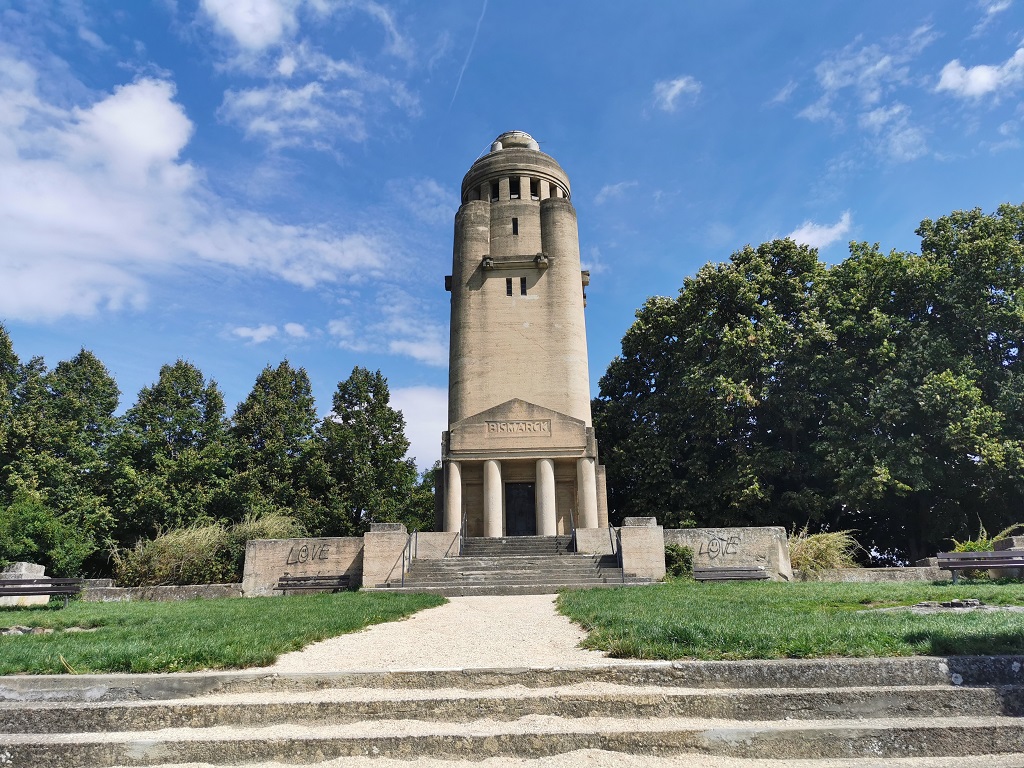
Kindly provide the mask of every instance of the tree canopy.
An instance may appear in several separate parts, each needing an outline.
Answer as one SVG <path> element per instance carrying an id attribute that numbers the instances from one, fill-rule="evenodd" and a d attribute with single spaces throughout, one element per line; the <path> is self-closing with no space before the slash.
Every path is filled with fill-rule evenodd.
<path id="1" fill-rule="evenodd" d="M 676 299 L 654 297 L 644 304 L 601 382 L 594 417 L 608 471 L 613 516 L 656 513 L 666 525 L 815 524 L 834 530 L 854 527 L 873 557 L 884 562 L 915 559 L 948 547 L 950 536 L 964 537 L 981 525 L 994 530 L 1019 520 L 1024 482 L 1024 409 L 1020 352 L 1024 327 L 1024 206 L 1003 205 L 996 213 L 958 212 L 920 225 L 921 253 L 881 252 L 876 245 L 852 242 L 848 259 L 827 267 L 812 249 L 783 239 L 739 250 L 724 264 L 708 264 L 685 282 Z"/>

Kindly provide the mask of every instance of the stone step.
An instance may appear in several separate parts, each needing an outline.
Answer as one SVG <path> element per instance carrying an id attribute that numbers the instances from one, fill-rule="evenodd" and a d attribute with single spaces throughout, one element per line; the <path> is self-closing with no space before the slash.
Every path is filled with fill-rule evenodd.
<path id="1" fill-rule="evenodd" d="M 0 733 L 15 734 L 123 732 L 168 728 L 204 728 L 224 726 L 264 727 L 283 722 L 296 724 L 351 723 L 374 718 L 453 722 L 481 720 L 510 721 L 536 715 L 566 718 L 603 717 L 724 719 L 740 721 L 815 720 L 866 718 L 1024 716 L 1024 686 L 961 688 L 945 686 L 881 686 L 845 689 L 719 689 L 711 691 L 669 687 L 602 684 L 580 684 L 524 691 L 515 687 L 478 692 L 461 689 L 440 689 L 420 695 L 375 689 L 336 689 L 275 694 L 272 701 L 244 694 L 149 702 L 0 705 Z"/>
<path id="2" fill-rule="evenodd" d="M 256 694 L 265 699 L 279 695 L 330 689 L 372 689 L 399 692 L 445 689 L 486 690 L 510 686 L 532 689 L 579 684 L 613 684 L 627 686 L 659 686 L 667 690 L 690 689 L 713 691 L 720 689 L 795 689 L 941 686 L 946 691 L 983 687 L 1024 686 L 1024 656 L 974 657 L 910 657 L 879 659 L 823 659 L 735 661 L 671 661 L 617 662 L 609 659 L 606 665 L 564 668 L 415 670 L 318 673 L 271 673 L 264 670 L 233 670 L 194 673 L 83 675 L 22 675 L 0 676 L 0 702 L 21 706 L 33 703 L 155 701 L 223 695 Z"/>
<path id="3" fill-rule="evenodd" d="M 928 718 L 870 718 L 851 720 L 736 721 L 687 718 L 525 718 L 515 721 L 478 720 L 459 722 L 375 719 L 345 724 L 327 723 L 316 725 L 284 723 L 267 727 L 182 729 L 168 728 L 129 732 L 34 734 L 10 734 L 3 737 L 5 766 L 15 768 L 46 765 L 50 768 L 81 768 L 158 765 L 169 762 L 198 762 L 219 765 L 277 759 L 291 764 L 314 762 L 344 756 L 460 758 L 478 760 L 489 757 L 531 758 L 583 749 L 600 749 L 631 753 L 786 759 L 834 757 L 948 757 L 1018 753 L 1024 743 L 1024 722 L 1021 718 L 964 716 Z"/>
<path id="4" fill-rule="evenodd" d="M 449 582 L 444 585 L 422 586 L 398 586 L 365 588 L 361 591 L 370 591 L 408 593 L 428 593 L 446 597 L 477 596 L 501 596 L 555 594 L 570 589 L 615 588 L 645 586 L 651 582 L 627 579 L 627 582 L 601 582 L 582 584 L 573 583 L 569 584 L 564 583 L 510 584 L 495 583 Z"/>

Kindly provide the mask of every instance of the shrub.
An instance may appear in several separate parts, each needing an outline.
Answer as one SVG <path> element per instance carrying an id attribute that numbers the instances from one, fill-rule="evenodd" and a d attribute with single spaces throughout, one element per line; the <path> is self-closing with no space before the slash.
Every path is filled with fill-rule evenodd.
<path id="1" fill-rule="evenodd" d="M 827 531 L 811 534 L 806 524 L 802 530 L 792 532 L 788 540 L 791 564 L 794 569 L 813 572 L 829 569 L 858 567 L 855 557 L 862 549 L 850 530 L 831 532 Z"/>
<path id="2" fill-rule="evenodd" d="M 692 578 L 693 572 L 693 560 L 694 554 L 691 548 L 684 546 L 670 543 L 665 546 L 665 563 L 667 575 L 672 578 Z"/>
<path id="3" fill-rule="evenodd" d="M 303 530 L 294 518 L 277 513 L 250 517 L 237 524 L 230 526 L 218 523 L 177 528 L 158 534 L 156 538 L 138 542 L 133 549 L 112 551 L 116 582 L 123 586 L 149 586 L 218 583 L 233 583 L 241 580 L 246 544 L 249 539 L 286 538 L 302 535 Z"/>
<path id="4" fill-rule="evenodd" d="M 1004 529 L 992 537 L 989 536 L 983 524 L 979 520 L 979 530 L 978 537 L 973 540 L 969 538 L 963 541 L 959 541 L 955 539 L 951 539 L 954 544 L 953 552 L 977 552 L 992 551 L 994 548 L 994 543 L 1002 539 L 1008 538 L 1020 529 L 1024 529 L 1024 523 L 1016 523 Z"/>
<path id="5" fill-rule="evenodd" d="M 49 576 L 72 577 L 81 575 L 83 563 L 97 548 L 95 541 L 87 532 L 56 515 L 38 499 L 28 496 L 17 499 L 5 508 L 0 506 L 0 566 L 5 566 L 12 562 L 23 561 L 43 565 Z"/>

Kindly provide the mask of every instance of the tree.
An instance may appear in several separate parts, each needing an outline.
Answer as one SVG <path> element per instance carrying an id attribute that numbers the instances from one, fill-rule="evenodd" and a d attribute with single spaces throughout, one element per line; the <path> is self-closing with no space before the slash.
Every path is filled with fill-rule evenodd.
<path id="1" fill-rule="evenodd" d="M 312 534 L 330 536 L 359 535 L 368 530 L 370 522 L 402 521 L 409 509 L 417 474 L 413 460 L 404 458 L 410 445 L 404 433 L 404 416 L 391 407 L 388 385 L 380 371 L 372 372 L 357 366 L 348 379 L 340 382 L 334 395 L 332 411 L 320 423 L 314 450 L 309 451 L 303 473 L 309 492 L 309 497 L 300 513 L 300 519 Z"/>
<path id="2" fill-rule="evenodd" d="M 275 368 L 265 367 L 258 377 L 251 393 L 236 409 L 230 430 L 234 451 L 234 473 L 227 496 L 236 508 L 230 517 L 237 521 L 249 514 L 279 511 L 289 513 L 293 512 L 303 494 L 302 481 L 302 461 L 304 452 L 313 436 L 317 419 L 310 381 L 304 368 L 295 369 L 285 360 Z"/>
<path id="3" fill-rule="evenodd" d="M 112 461 L 112 492 L 117 514 L 117 540 L 122 544 L 132 545 L 140 538 L 150 538 L 162 529 L 213 521 L 219 518 L 218 508 L 229 473 L 223 398 L 214 380 L 206 381 L 201 371 L 191 363 L 179 360 L 175 364 L 162 366 L 157 383 L 141 390 L 137 401 L 122 418 L 121 431 L 111 447 Z"/>
<path id="4" fill-rule="evenodd" d="M 623 354 L 612 361 L 594 404 L 594 418 L 608 467 L 613 517 L 656 512 L 668 525 L 722 525 L 793 521 L 820 513 L 822 495 L 814 480 L 813 455 L 806 449 L 816 435 L 815 413 L 821 408 L 809 365 L 828 333 L 808 300 L 824 271 L 814 250 L 785 239 L 738 251 L 727 264 L 707 265 L 686 281 L 676 300 L 656 297 L 647 301 L 623 341 Z"/>
<path id="5" fill-rule="evenodd" d="M 113 413 L 117 406 L 119 393 L 113 378 L 93 353 L 83 349 L 72 360 L 61 362 L 49 373 L 39 357 L 20 367 L 18 380 L 14 387 L 10 421 L 3 444 L 0 474 L 9 516 L 28 516 L 37 522 L 27 528 L 48 536 L 55 530 L 65 531 L 64 554 L 50 558 L 66 572 L 82 568 L 84 559 L 98 551 L 113 522 L 106 494 L 104 452 L 114 427 Z M 44 554 L 53 547 L 36 542 Z"/>

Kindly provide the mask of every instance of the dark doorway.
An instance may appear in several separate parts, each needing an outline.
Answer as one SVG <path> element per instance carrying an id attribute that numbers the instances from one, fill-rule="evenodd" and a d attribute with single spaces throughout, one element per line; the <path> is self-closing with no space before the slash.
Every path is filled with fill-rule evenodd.
<path id="1" fill-rule="evenodd" d="M 536 535 L 535 483 L 505 483 L 506 536 L 531 536 Z"/>

